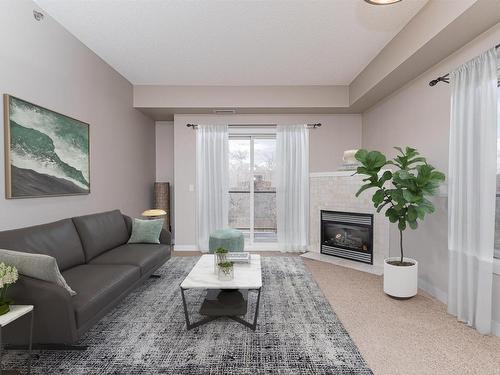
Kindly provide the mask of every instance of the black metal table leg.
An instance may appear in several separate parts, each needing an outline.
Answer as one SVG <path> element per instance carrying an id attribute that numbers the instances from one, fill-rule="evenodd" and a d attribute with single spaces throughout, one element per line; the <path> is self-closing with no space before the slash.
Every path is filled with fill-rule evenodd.
<path id="1" fill-rule="evenodd" d="M 190 322 L 187 304 L 183 288 L 181 286 L 181 292 L 186 323 L 187 331 L 197 327 L 214 320 L 220 317 L 226 317 L 231 319 L 255 331 L 256 329 L 259 311 L 261 291 L 261 288 L 257 289 L 253 289 L 258 291 L 257 299 L 256 304 L 253 321 L 252 323 L 246 321 L 238 316 L 230 315 L 219 315 L 209 316 L 198 321 L 193 323 Z"/>
<path id="2" fill-rule="evenodd" d="M 181 293 L 182 297 L 185 316 L 187 330 L 190 330 L 197 327 L 214 320 L 218 318 L 217 316 L 213 316 L 204 318 L 196 322 L 192 323 L 190 323 L 186 300 L 183 287 L 182 289 L 181 287 Z"/>
<path id="3" fill-rule="evenodd" d="M 31 367 L 32 345 L 33 330 L 34 318 L 34 308 L 30 312 L 30 322 L 29 339 L 28 352 L 27 367 L 26 374 L 31 374 Z M 4 374 L 3 373 L 2 358 L 4 349 L 2 341 L 2 328 L 0 325 L 0 375 Z M 20 372 L 16 370 L 6 370 L 6 374 L 20 374 Z M 20 348 L 21 350 L 25 350 L 26 346 Z"/>
<path id="4" fill-rule="evenodd" d="M 2 357 L 3 351 L 2 334 L 2 328 L 0 325 L 0 375 L 3 373 Z"/>
<path id="5" fill-rule="evenodd" d="M 244 320 L 237 316 L 226 316 L 229 318 L 235 321 L 248 327 L 254 331 L 256 330 L 260 302 L 261 288 L 257 289 L 258 293 L 257 297 L 256 306 L 254 314 L 253 324 Z"/>
<path id="6" fill-rule="evenodd" d="M 33 329 L 34 319 L 34 309 L 32 309 L 31 312 L 30 323 L 29 340 L 28 357 L 28 361 L 27 374 L 30 375 L 31 371 L 32 348 Z"/>

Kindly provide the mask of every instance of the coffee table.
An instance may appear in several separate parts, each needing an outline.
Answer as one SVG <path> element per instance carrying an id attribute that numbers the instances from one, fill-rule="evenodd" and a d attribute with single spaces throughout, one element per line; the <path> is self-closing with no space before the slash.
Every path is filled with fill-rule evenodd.
<path id="1" fill-rule="evenodd" d="M 0 316 L 0 374 L 20 374 L 16 371 L 2 370 L 1 360 L 2 354 L 2 331 L 4 327 L 22 317 L 30 313 L 30 322 L 29 320 L 30 327 L 29 334 L 28 357 L 28 362 L 26 374 L 31 374 L 31 362 L 32 340 L 33 329 L 34 311 L 34 305 L 10 305 L 10 311 L 5 314 Z"/>
<path id="2" fill-rule="evenodd" d="M 220 317 L 227 317 L 250 328 L 255 331 L 257 323 L 258 314 L 262 285 L 261 256 L 252 254 L 249 263 L 234 263 L 234 276 L 233 280 L 225 281 L 220 281 L 214 271 L 214 254 L 208 254 L 201 257 L 180 285 L 187 328 L 189 330 L 214 320 Z M 190 289 L 202 289 L 207 290 L 207 295 L 200 309 L 200 314 L 207 316 L 196 322 L 190 322 L 186 299 L 185 292 Z M 254 291 L 258 293 L 256 303 L 253 322 L 249 322 L 239 317 L 247 313 L 248 291 Z"/>

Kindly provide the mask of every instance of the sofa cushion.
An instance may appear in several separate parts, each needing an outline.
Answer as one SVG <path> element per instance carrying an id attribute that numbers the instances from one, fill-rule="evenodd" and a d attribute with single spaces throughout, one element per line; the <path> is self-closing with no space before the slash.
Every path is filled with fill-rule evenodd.
<path id="1" fill-rule="evenodd" d="M 68 283 L 77 293 L 72 299 L 77 321 L 77 326 L 82 326 L 99 312 L 110 304 L 115 304 L 117 299 L 133 285 L 137 281 L 140 279 L 140 271 L 138 267 L 129 265 L 91 265 L 87 264 L 74 267 L 63 272 L 64 277 Z"/>
<path id="2" fill-rule="evenodd" d="M 165 245 L 143 244 L 126 244 L 106 252 L 98 256 L 90 261 L 90 264 L 118 264 L 133 265 L 141 268 L 141 275 L 143 275 L 158 265 L 162 263 L 170 257 L 170 247 Z"/>
<path id="3" fill-rule="evenodd" d="M 130 238 L 128 241 L 129 244 L 135 244 L 139 243 L 148 244 L 160 244 L 159 238 L 163 227 L 164 219 L 154 219 L 144 220 L 135 218 L 133 219 L 132 232 Z"/>
<path id="4" fill-rule="evenodd" d="M 67 283 L 61 274 L 55 258 L 45 254 L 37 254 L 0 249 L 0 261 L 10 266 L 15 267 L 20 274 L 59 285 L 67 291 L 71 296 L 76 294 Z"/>
<path id="5" fill-rule="evenodd" d="M 171 233 L 167 230 L 164 227 L 161 231 L 159 240 L 160 244 L 171 245 Z M 127 228 L 129 237 L 131 236 L 132 228 L 132 220 L 129 216 L 125 215 L 123 215 Z"/>
<path id="6" fill-rule="evenodd" d="M 86 260 L 87 262 L 102 253 L 108 250 L 124 244 L 128 241 L 129 236 L 126 224 L 123 216 L 119 210 L 118 210 L 82 216 L 72 218 L 82 242 Z"/>
<path id="7" fill-rule="evenodd" d="M 85 263 L 85 258 L 79 235 L 71 219 L 62 220 L 47 224 L 0 232 L 0 248 L 11 250 L 24 252 L 45 254 L 54 257 L 60 270 L 62 271 L 71 267 Z"/>

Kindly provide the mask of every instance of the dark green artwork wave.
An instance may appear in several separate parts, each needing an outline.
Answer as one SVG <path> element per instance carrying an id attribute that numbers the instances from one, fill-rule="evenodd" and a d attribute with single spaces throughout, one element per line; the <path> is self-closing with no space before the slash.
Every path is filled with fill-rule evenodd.
<path id="1" fill-rule="evenodd" d="M 82 153 L 87 154 L 89 153 L 88 133 L 88 128 L 79 121 L 63 115 L 59 115 L 30 103 L 17 98 L 11 97 L 11 111 L 15 110 L 16 111 L 41 114 L 49 117 L 55 120 L 52 124 L 58 137 L 65 139 L 71 139 L 73 143 Z"/>
<path id="2" fill-rule="evenodd" d="M 75 180 L 88 187 L 89 183 L 85 178 L 81 171 L 69 165 L 60 159 L 55 150 L 54 144 L 51 138 L 45 134 L 37 130 L 24 127 L 11 120 L 10 122 L 11 142 L 11 150 L 21 155 L 40 162 L 48 163 L 52 163 L 62 170 L 67 177 Z M 75 141 L 80 143 L 80 137 L 75 136 Z M 84 148 L 89 149 L 85 140 Z"/>

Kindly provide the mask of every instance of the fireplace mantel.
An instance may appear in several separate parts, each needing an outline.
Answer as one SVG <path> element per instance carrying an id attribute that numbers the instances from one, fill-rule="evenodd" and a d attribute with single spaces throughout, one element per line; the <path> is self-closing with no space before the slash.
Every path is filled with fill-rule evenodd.
<path id="1" fill-rule="evenodd" d="M 316 172 L 310 173 L 310 178 L 319 177 L 351 177 L 354 175 L 355 171 L 350 170 L 352 171 L 343 171 L 323 172 Z"/>

